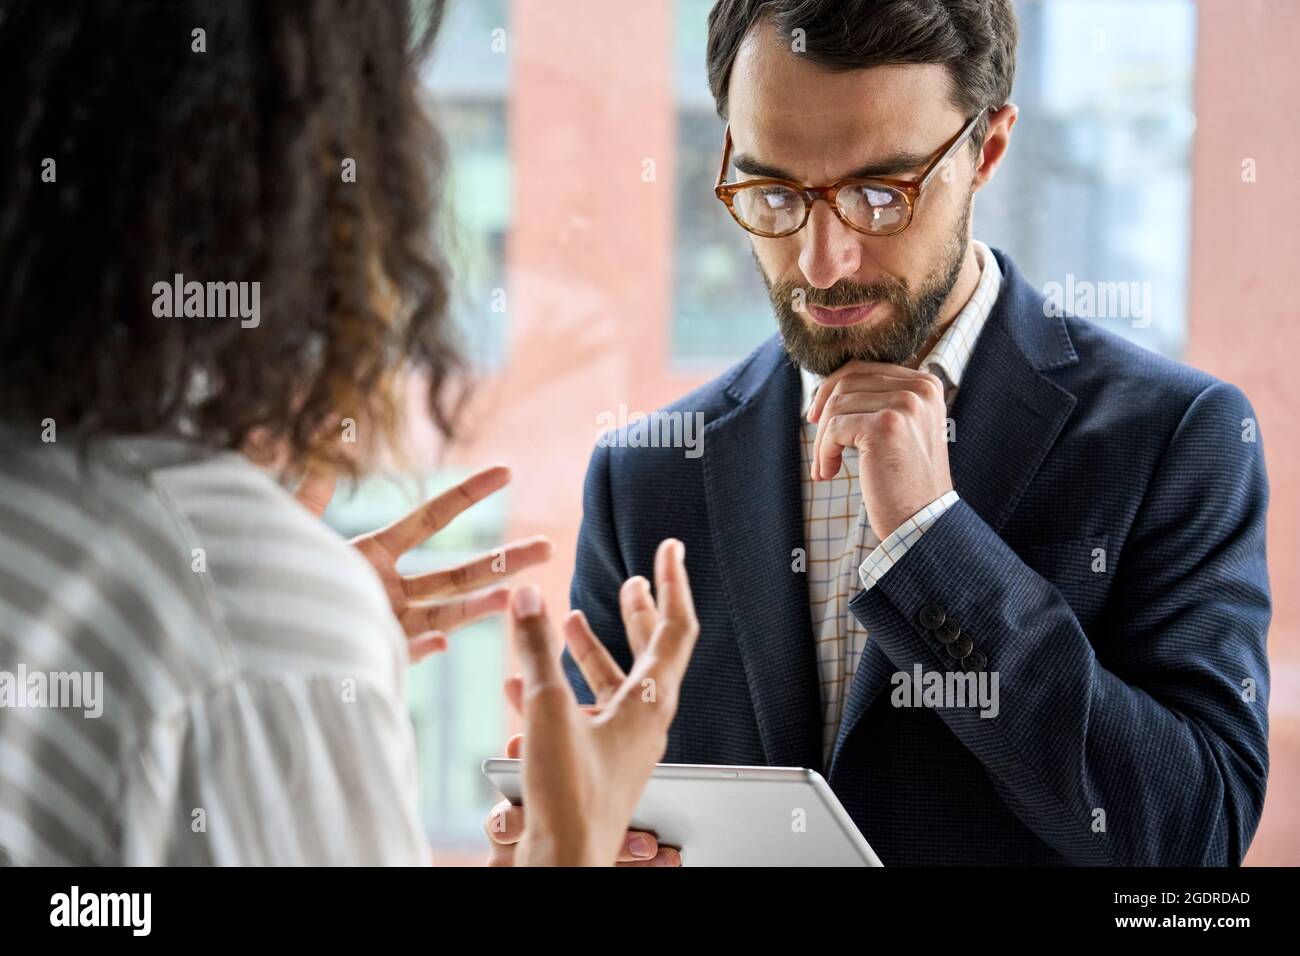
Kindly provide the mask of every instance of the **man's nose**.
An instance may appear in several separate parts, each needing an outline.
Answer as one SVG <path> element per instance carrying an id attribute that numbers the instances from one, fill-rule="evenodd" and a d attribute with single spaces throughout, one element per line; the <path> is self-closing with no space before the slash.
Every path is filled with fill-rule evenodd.
<path id="1" fill-rule="evenodd" d="M 820 200 L 814 202 L 807 222 L 800 234 L 802 245 L 799 261 L 801 271 L 810 285 L 816 288 L 828 288 L 842 278 L 849 278 L 857 274 L 861 266 L 860 243 L 862 236 L 841 221 L 829 203 Z"/>

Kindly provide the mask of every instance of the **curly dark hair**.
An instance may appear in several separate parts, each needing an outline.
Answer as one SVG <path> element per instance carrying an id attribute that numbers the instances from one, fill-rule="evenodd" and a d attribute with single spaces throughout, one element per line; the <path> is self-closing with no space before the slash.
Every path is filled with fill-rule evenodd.
<path id="1" fill-rule="evenodd" d="M 83 437 L 164 431 L 229 449 L 266 441 L 298 465 L 325 462 L 348 471 L 393 435 L 401 416 L 395 383 L 398 372 L 424 373 L 433 420 L 450 435 L 456 404 L 447 397 L 462 365 L 448 318 L 448 279 L 434 229 L 446 152 L 419 93 L 419 72 L 442 18 L 441 0 L 371 3 L 360 0 L 95 0 L 0 0 L 0 183 L 0 421 L 34 436 L 47 418 Z M 260 282 L 262 319 L 254 328 L 236 318 L 155 316 L 154 285 L 178 275 L 201 282 Z M 354 419 L 358 442 L 349 449 L 339 441 L 341 420 Z M 355 162 L 355 181 L 345 181 L 345 161 Z"/>

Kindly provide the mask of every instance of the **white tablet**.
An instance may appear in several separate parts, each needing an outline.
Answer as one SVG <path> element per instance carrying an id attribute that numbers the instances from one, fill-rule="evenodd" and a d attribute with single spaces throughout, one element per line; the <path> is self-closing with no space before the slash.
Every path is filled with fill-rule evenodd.
<path id="1" fill-rule="evenodd" d="M 709 765 L 661 764 L 657 766 L 633 815 L 632 828 L 654 833 L 663 845 L 679 848 L 684 866 L 882 866 L 880 861 L 820 774 L 808 769 Z M 483 761 L 482 770 L 507 800 L 516 805 L 522 803 L 521 760 L 494 758 Z"/>

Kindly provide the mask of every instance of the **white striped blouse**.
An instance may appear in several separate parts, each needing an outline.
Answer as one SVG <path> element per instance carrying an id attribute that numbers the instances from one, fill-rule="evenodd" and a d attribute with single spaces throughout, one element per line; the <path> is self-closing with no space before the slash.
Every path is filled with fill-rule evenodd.
<path id="1" fill-rule="evenodd" d="M 85 456 L 67 442 L 21 444 L 4 434 L 0 438 L 0 861 L 21 864 L 418 864 L 429 860 L 417 809 L 416 749 L 404 701 L 406 645 L 374 571 L 342 539 L 304 509 L 276 482 L 235 452 L 213 452 L 181 440 L 147 437 L 101 441 Z"/>

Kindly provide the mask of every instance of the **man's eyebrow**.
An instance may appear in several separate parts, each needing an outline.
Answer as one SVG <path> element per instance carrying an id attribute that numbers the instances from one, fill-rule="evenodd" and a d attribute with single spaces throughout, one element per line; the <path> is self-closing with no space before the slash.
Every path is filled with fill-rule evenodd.
<path id="1" fill-rule="evenodd" d="M 897 152 L 883 159 L 859 168 L 841 178 L 887 178 L 918 169 L 931 161 L 932 155 L 903 152 Z M 745 153 L 738 153 L 733 158 L 733 164 L 738 171 L 754 177 L 782 179 L 801 182 L 796 176 L 779 167 L 765 163 Z"/>

